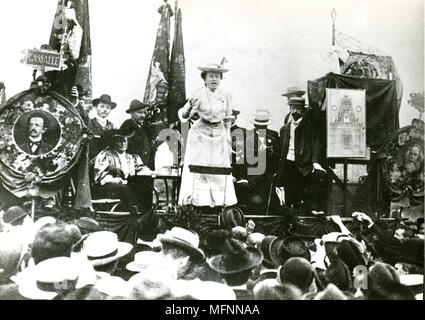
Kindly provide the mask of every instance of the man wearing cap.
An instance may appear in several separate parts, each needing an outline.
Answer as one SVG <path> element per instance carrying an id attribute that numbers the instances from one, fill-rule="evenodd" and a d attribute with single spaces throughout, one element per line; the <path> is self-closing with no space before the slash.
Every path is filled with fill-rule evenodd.
<path id="1" fill-rule="evenodd" d="M 152 145 L 147 124 L 147 120 L 149 113 L 149 105 L 141 102 L 135 98 L 131 103 L 129 108 L 126 113 L 130 114 L 131 118 L 124 121 L 119 129 L 125 132 L 135 132 L 128 140 L 128 153 L 139 155 L 144 164 L 147 165 L 152 171 L 154 168 L 154 156 L 152 153 Z"/>
<path id="2" fill-rule="evenodd" d="M 104 147 L 102 139 L 103 136 L 106 131 L 114 129 L 113 125 L 108 119 L 109 116 L 112 110 L 116 107 L 116 103 L 112 101 L 110 95 L 104 94 L 98 98 L 93 100 L 93 106 L 96 110 L 96 114 L 94 118 L 89 121 L 88 127 L 91 131 L 95 138 L 92 142 L 90 146 L 90 159 L 93 159 Z"/>
<path id="3" fill-rule="evenodd" d="M 266 165 L 264 173 L 260 175 L 249 175 L 248 180 L 250 199 L 250 204 L 253 210 L 255 210 L 257 214 L 265 214 L 267 209 L 269 194 L 273 176 L 276 172 L 278 164 L 279 149 L 280 145 L 279 140 L 279 134 L 275 131 L 268 128 L 268 125 L 271 123 L 270 118 L 269 111 L 265 109 L 257 109 L 253 123 L 255 128 L 247 132 L 247 141 L 251 141 L 247 145 L 247 157 L 255 157 L 258 159 L 262 159 L 260 153 L 265 152 Z M 261 167 L 260 163 L 250 163 L 248 159 L 247 167 Z M 262 133 L 263 129 L 265 132 L 265 137 Z M 253 149 L 249 147 L 253 145 Z"/>
<path id="4" fill-rule="evenodd" d="M 308 212 L 316 213 L 324 210 L 324 203 L 326 199 L 325 190 L 326 172 L 319 163 L 323 147 L 320 142 L 320 136 L 317 131 L 313 115 L 306 107 L 305 99 L 300 97 L 291 97 L 289 102 L 291 113 L 290 120 L 280 129 L 281 145 L 281 149 L 277 179 L 278 186 L 283 186 L 285 190 L 285 199 L 286 205 L 300 210 L 302 202 L 307 205 L 304 209 Z"/>
<path id="5" fill-rule="evenodd" d="M 287 92 L 282 94 L 282 96 L 286 97 L 288 105 L 289 105 L 289 102 L 292 97 L 297 97 L 302 98 L 303 96 L 306 92 L 297 86 L 291 86 L 293 87 L 288 87 Z M 291 112 L 290 112 L 285 116 L 284 123 L 284 124 L 288 123 L 289 119 L 290 121 Z"/>

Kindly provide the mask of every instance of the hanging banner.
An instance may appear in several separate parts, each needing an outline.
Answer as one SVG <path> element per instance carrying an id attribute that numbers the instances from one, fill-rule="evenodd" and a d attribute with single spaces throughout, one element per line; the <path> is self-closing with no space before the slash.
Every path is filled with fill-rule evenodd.
<path id="1" fill-rule="evenodd" d="M 366 158 L 366 91 L 362 89 L 361 90 L 343 89 L 332 89 L 326 88 L 326 98 L 325 102 L 326 106 L 327 130 L 327 158 Z"/>

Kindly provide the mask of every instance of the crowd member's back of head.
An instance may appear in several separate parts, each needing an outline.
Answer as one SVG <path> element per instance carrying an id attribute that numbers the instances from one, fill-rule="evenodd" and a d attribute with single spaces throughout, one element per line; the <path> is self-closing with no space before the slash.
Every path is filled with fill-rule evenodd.
<path id="1" fill-rule="evenodd" d="M 81 238 L 81 234 L 77 226 L 59 222 L 53 224 L 49 224 L 41 228 L 37 233 L 31 247 L 32 256 L 36 264 L 42 261 L 55 257 L 65 256 L 70 257 L 73 247 Z"/>
<path id="2" fill-rule="evenodd" d="M 281 284 L 288 284 L 293 285 L 300 289 L 304 293 L 308 292 L 312 284 L 313 280 L 313 268 L 310 263 L 310 262 L 303 258 L 296 257 L 294 258 L 290 258 L 284 265 L 279 268 L 278 275 L 278 279 Z"/>
<path id="3" fill-rule="evenodd" d="M 285 284 L 283 285 L 279 283 L 276 279 L 266 279 L 256 284 L 253 290 L 254 298 L 256 300 L 300 300 L 302 296 L 302 292 L 296 287 L 289 284 Z"/>

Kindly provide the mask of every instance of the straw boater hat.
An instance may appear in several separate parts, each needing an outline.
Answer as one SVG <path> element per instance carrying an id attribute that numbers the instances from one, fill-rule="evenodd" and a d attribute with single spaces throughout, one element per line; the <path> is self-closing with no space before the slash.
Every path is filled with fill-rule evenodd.
<path id="1" fill-rule="evenodd" d="M 270 120 L 269 111 L 266 109 L 257 109 L 255 113 L 255 115 L 253 123 L 255 125 L 260 125 L 265 126 L 270 124 L 271 123 Z"/>
<path id="2" fill-rule="evenodd" d="M 22 296 L 30 299 L 43 300 L 51 300 L 60 293 L 69 292 L 75 289 L 78 280 L 79 272 L 78 264 L 71 258 L 67 257 L 56 257 L 45 260 L 25 271 L 25 275 L 21 279 L 19 283 L 19 292 Z"/>
<path id="3" fill-rule="evenodd" d="M 239 273 L 253 268 L 261 264 L 263 256 L 260 250 L 251 247 L 247 247 L 242 241 L 235 239 L 227 239 L 224 245 L 222 255 L 213 256 L 208 262 L 209 266 L 215 271 L 221 274 L 230 274 Z"/>
<path id="4" fill-rule="evenodd" d="M 136 99 L 134 99 L 130 104 L 129 110 L 128 108 L 126 111 L 126 113 L 132 113 L 139 110 L 149 108 L 150 106 L 151 105 L 142 102 Z"/>
<path id="5" fill-rule="evenodd" d="M 203 67 L 199 67 L 197 68 L 203 72 L 213 72 L 224 73 L 229 71 L 228 69 L 224 69 L 222 65 L 218 64 L 215 64 L 211 63 Z"/>
<path id="6" fill-rule="evenodd" d="M 170 230 L 168 230 L 163 234 L 158 236 L 159 241 L 163 244 L 166 244 L 178 247 L 188 252 L 193 258 L 203 260 L 205 257 L 204 253 L 199 248 L 199 243 L 200 241 L 199 236 L 196 232 L 188 230 L 183 228 L 178 227 L 174 227 Z"/>
<path id="7" fill-rule="evenodd" d="M 90 234 L 84 242 L 83 252 L 87 257 L 90 262 L 93 266 L 102 266 L 117 260 L 126 255 L 132 250 L 133 246 L 129 243 L 123 242 L 118 241 L 118 237 L 115 233 L 108 231 L 101 231 Z"/>
<path id="8" fill-rule="evenodd" d="M 112 102 L 110 95 L 104 94 L 98 98 L 94 99 L 92 103 L 93 103 L 94 106 L 96 106 L 100 103 L 103 103 L 111 106 L 112 110 L 113 109 L 118 105 L 114 102 Z"/>
<path id="9" fill-rule="evenodd" d="M 288 97 L 288 99 L 293 96 L 299 97 L 303 96 L 306 92 L 307 91 L 302 90 L 298 87 L 296 86 L 292 86 L 294 87 L 288 87 L 287 92 L 282 94 L 282 96 L 284 96 Z"/>

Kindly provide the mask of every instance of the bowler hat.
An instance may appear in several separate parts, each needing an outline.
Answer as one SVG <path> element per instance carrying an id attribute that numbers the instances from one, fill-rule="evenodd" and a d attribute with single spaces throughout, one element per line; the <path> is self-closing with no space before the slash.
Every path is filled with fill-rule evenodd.
<path id="1" fill-rule="evenodd" d="M 211 63 L 203 67 L 199 67 L 197 68 L 203 72 L 213 72 L 224 73 L 229 71 L 228 69 L 224 69 L 222 66 L 222 65 Z"/>
<path id="2" fill-rule="evenodd" d="M 273 240 L 270 244 L 269 250 L 271 259 L 276 266 L 280 266 L 284 264 L 289 258 L 294 257 L 303 257 L 309 261 L 310 261 L 310 253 L 308 248 L 305 242 L 301 239 L 297 237 L 293 236 L 289 236 L 285 237 L 279 237 Z"/>
<path id="3" fill-rule="evenodd" d="M 134 99 L 130 104 L 130 106 L 128 110 L 126 110 L 126 113 L 131 113 L 141 109 L 145 109 L 149 107 L 151 105 L 142 102 L 136 99 Z"/>
<path id="4" fill-rule="evenodd" d="M 28 212 L 27 212 L 19 206 L 13 206 L 9 208 L 8 208 L 4 214 L 3 218 L 4 222 L 15 225 L 16 223 L 19 219 L 24 217 L 30 213 Z"/>
<path id="5" fill-rule="evenodd" d="M 236 239 L 227 239 L 223 247 L 222 254 L 220 255 L 214 256 L 210 259 L 208 261 L 209 266 L 215 271 L 221 274 L 230 274 L 239 273 L 253 268 L 261 264 L 263 256 L 260 250 L 251 247 L 247 247 L 242 241 Z"/>
<path id="6" fill-rule="evenodd" d="M 236 226 L 245 226 L 245 218 L 243 212 L 240 208 L 233 206 L 231 207 L 225 207 L 220 214 L 220 219 L 221 225 L 226 226 L 224 227 L 232 228 Z"/>
<path id="7" fill-rule="evenodd" d="M 300 88 L 296 86 L 291 86 L 293 87 L 288 87 L 287 92 L 282 94 L 282 96 L 285 96 L 289 98 L 291 96 L 296 96 L 300 97 L 306 93 L 306 91 L 305 91 Z"/>
<path id="8" fill-rule="evenodd" d="M 260 248 L 263 254 L 263 264 L 265 262 L 270 265 L 272 266 L 273 264 L 272 260 L 271 262 L 270 251 L 270 243 L 278 237 L 273 235 L 268 235 L 263 239 L 261 243 Z"/>
<path id="9" fill-rule="evenodd" d="M 92 101 L 92 102 L 94 106 L 96 106 L 100 103 L 103 103 L 111 106 L 112 109 L 116 107 L 118 105 L 114 102 L 112 102 L 110 95 L 104 94 L 97 98 Z"/>

